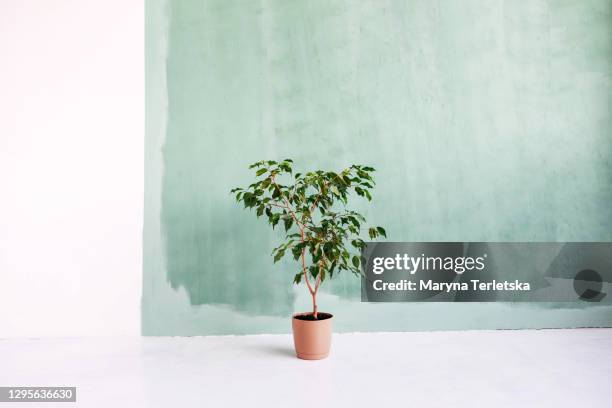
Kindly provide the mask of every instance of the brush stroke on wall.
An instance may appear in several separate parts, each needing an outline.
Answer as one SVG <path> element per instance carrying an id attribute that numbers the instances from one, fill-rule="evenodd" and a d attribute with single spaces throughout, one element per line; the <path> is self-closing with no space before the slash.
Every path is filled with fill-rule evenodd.
<path id="1" fill-rule="evenodd" d="M 297 266 L 289 262 L 273 265 L 269 253 L 280 238 L 268 226 L 234 204 L 228 193 L 231 187 L 250 183 L 249 163 L 262 159 L 292 157 L 300 169 L 324 168 L 339 169 L 354 162 L 376 166 L 378 181 L 372 206 L 362 208 L 372 223 L 386 226 L 393 241 L 612 241 L 612 4 L 609 0 L 569 1 L 415 1 L 324 1 L 148 0 L 146 16 L 147 117 L 143 303 L 143 334 L 174 335 L 289 332 L 292 311 L 309 309 L 306 289 L 290 285 Z M 599 326 L 612 325 L 611 306 L 572 307 L 556 304 L 361 304 L 358 278 L 346 276 L 325 285 L 319 308 L 337 314 L 336 329 L 346 331 Z"/>

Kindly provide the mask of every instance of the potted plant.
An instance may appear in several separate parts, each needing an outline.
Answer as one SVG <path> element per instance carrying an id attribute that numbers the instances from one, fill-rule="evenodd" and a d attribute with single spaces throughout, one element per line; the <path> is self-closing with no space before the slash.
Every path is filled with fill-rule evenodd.
<path id="1" fill-rule="evenodd" d="M 285 227 L 285 241 L 271 252 L 276 263 L 289 253 L 299 264 L 299 272 L 292 278 L 295 284 L 305 283 L 312 298 L 312 312 L 294 314 L 292 320 L 293 334 L 297 357 L 304 359 L 321 359 L 328 356 L 331 343 L 331 325 L 333 314 L 318 311 L 317 296 L 321 283 L 342 271 L 348 271 L 361 276 L 359 251 L 366 245 L 361 237 L 362 225 L 366 221 L 362 214 L 346 208 L 352 192 L 371 201 L 371 191 L 375 184 L 372 175 L 374 168 L 367 166 L 353 165 L 339 172 L 317 170 L 305 173 L 293 173 L 293 160 L 286 159 L 279 162 L 270 160 L 257 162 L 248 167 L 255 170 L 256 181 L 245 188 L 235 188 L 231 190 L 237 201 L 243 203 L 245 208 L 254 210 L 257 217 L 265 217 L 273 229 L 280 223 Z M 367 229 L 370 239 L 387 235 L 383 227 L 371 227 Z"/>

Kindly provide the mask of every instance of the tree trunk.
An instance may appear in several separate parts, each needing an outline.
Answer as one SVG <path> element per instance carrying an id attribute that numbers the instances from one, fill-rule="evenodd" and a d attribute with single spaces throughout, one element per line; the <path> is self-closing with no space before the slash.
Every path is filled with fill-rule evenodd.
<path id="1" fill-rule="evenodd" d="M 316 293 L 314 293 L 312 294 L 313 310 L 313 316 L 316 321 L 318 318 L 318 309 L 316 299 Z"/>

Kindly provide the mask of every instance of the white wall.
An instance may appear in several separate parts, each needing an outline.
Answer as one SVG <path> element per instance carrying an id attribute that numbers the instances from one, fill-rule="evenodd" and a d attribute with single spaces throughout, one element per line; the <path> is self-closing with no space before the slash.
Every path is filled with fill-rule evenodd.
<path id="1" fill-rule="evenodd" d="M 140 331 L 141 249 L 143 194 L 144 116 L 144 5 L 142 0 L 1 0 L 0 5 L 0 338 L 11 337 L 81 336 L 96 335 L 138 335 Z"/>

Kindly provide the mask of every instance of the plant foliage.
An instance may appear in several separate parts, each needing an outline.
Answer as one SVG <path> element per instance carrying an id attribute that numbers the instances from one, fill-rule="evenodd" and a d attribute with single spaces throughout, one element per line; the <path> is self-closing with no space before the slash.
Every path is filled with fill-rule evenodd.
<path id="1" fill-rule="evenodd" d="M 265 217 L 273 229 L 280 225 L 285 231 L 285 241 L 271 252 L 275 263 L 286 256 L 290 256 L 301 264 L 300 271 L 294 275 L 294 283 L 298 284 L 304 279 L 314 300 L 315 295 L 320 283 L 342 271 L 349 271 L 357 275 L 361 273 L 359 252 L 365 245 L 362 235 L 366 230 L 369 238 L 374 239 L 380 236 L 386 237 L 385 229 L 380 226 L 365 228 L 366 218 L 355 211 L 346 208 L 353 193 L 370 201 L 375 183 L 372 174 L 376 169 L 368 166 L 353 165 L 339 172 L 325 171 L 320 170 L 304 173 L 293 173 L 293 162 L 290 158 L 279 162 L 271 160 L 256 162 L 249 167 L 254 170 L 256 181 L 246 188 L 235 188 L 231 190 L 237 202 L 254 211 L 257 217 Z"/>

